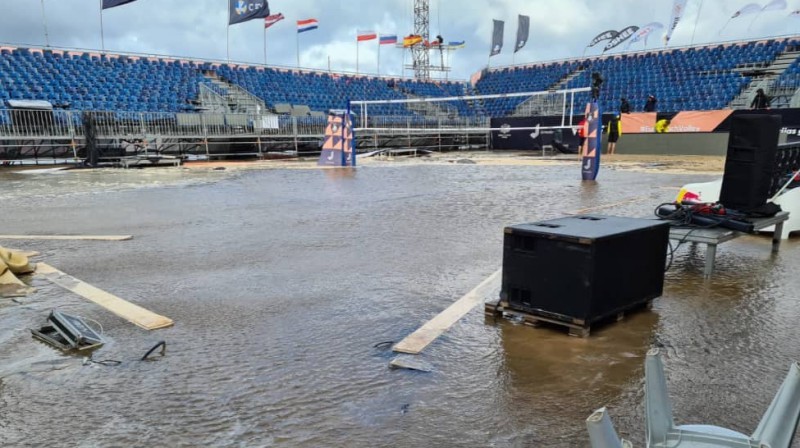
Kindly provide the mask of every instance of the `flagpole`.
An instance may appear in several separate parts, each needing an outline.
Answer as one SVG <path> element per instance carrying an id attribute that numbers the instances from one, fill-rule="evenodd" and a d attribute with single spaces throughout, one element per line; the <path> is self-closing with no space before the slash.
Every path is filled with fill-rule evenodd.
<path id="1" fill-rule="evenodd" d="M 100 0 L 100 15 L 101 35 L 101 48 L 104 53 L 105 51 L 104 36 L 104 32 L 103 11 L 103 4 L 102 0 Z"/>
<path id="2" fill-rule="evenodd" d="M 46 42 L 46 46 L 49 47 L 50 46 L 49 41 L 49 37 L 47 23 L 45 11 L 45 7 L 44 0 L 41 0 L 42 16 L 44 32 Z"/>
<path id="3" fill-rule="evenodd" d="M 266 67 L 267 63 L 267 29 L 265 24 L 264 29 L 264 64 Z"/>
<path id="4" fill-rule="evenodd" d="M 380 76 L 380 55 L 381 51 L 380 36 L 378 38 L 378 49 L 377 68 L 377 75 Z"/>
<path id="5" fill-rule="evenodd" d="M 299 29 L 296 36 L 296 50 L 297 64 L 297 68 L 301 67 L 300 66 L 299 47 L 299 36 L 300 34 Z"/>
<path id="6" fill-rule="evenodd" d="M 356 73 L 358 76 L 359 72 L 359 53 L 360 43 L 357 37 L 357 58 L 356 62 L 357 62 L 356 69 Z"/>
<path id="7" fill-rule="evenodd" d="M 229 41 L 230 19 L 230 6 L 229 4 L 228 11 L 228 22 L 226 28 L 226 52 L 227 62 L 230 63 L 230 46 Z"/>
<path id="8" fill-rule="evenodd" d="M 697 28 L 703 5 L 703 0 L 701 0 L 700 3 L 693 32 L 691 40 L 690 45 L 693 45 Z"/>

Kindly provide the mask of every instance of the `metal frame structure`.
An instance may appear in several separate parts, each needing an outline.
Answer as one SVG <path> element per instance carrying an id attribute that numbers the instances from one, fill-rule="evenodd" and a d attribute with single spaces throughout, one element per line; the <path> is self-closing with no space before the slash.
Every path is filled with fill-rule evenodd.
<path id="1" fill-rule="evenodd" d="M 430 34 L 430 9 L 429 0 L 413 0 L 414 24 L 414 34 L 422 37 L 423 43 L 415 45 L 411 47 L 412 59 L 412 67 L 416 79 L 426 80 L 430 78 L 430 71 L 431 73 L 429 47 L 424 43 L 429 42 Z"/>

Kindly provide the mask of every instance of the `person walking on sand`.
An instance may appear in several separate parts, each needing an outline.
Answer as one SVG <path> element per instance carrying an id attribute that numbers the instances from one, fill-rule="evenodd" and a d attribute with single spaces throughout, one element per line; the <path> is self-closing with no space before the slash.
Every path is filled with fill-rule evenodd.
<path id="1" fill-rule="evenodd" d="M 622 129 L 620 116 L 619 114 L 615 114 L 610 121 L 608 125 L 608 144 L 607 155 L 615 155 L 616 144 L 622 134 Z"/>

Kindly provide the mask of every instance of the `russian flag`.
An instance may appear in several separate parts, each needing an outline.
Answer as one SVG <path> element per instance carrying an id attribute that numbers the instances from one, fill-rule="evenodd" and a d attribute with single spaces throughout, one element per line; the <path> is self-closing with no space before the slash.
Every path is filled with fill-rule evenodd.
<path id="1" fill-rule="evenodd" d="M 375 31 L 369 30 L 363 31 L 359 30 L 357 33 L 357 40 L 358 42 L 374 40 L 377 39 L 377 34 Z"/>
<path id="2" fill-rule="evenodd" d="M 380 45 L 388 45 L 397 44 L 398 40 L 397 35 L 381 35 L 380 38 Z"/>
<path id="3" fill-rule="evenodd" d="M 298 20 L 297 23 L 298 29 L 298 33 L 301 33 L 313 30 L 318 29 L 318 19 L 308 19 L 306 20 Z"/>

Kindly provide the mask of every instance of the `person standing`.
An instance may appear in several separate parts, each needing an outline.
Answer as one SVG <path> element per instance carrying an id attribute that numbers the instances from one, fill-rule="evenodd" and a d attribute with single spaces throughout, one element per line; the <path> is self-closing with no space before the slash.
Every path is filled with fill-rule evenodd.
<path id="1" fill-rule="evenodd" d="M 579 158 L 582 157 L 584 150 L 584 146 L 586 139 L 586 135 L 587 121 L 584 117 L 578 124 L 577 135 L 579 139 L 578 154 Z"/>
<path id="2" fill-rule="evenodd" d="M 649 95 L 645 104 L 644 109 L 645 112 L 655 112 L 656 110 L 657 98 L 653 95 Z"/>
<path id="3" fill-rule="evenodd" d="M 622 129 L 620 115 L 615 114 L 610 121 L 608 125 L 608 144 L 607 155 L 615 155 L 616 144 L 622 134 Z"/>
<path id="4" fill-rule="evenodd" d="M 751 103 L 751 109 L 765 110 L 771 108 L 771 100 L 765 93 L 763 89 L 759 88 L 755 97 Z"/>
<path id="5" fill-rule="evenodd" d="M 620 113 L 623 114 L 627 114 L 631 113 L 631 108 L 630 104 L 627 99 L 628 98 L 622 97 L 620 100 Z"/>

